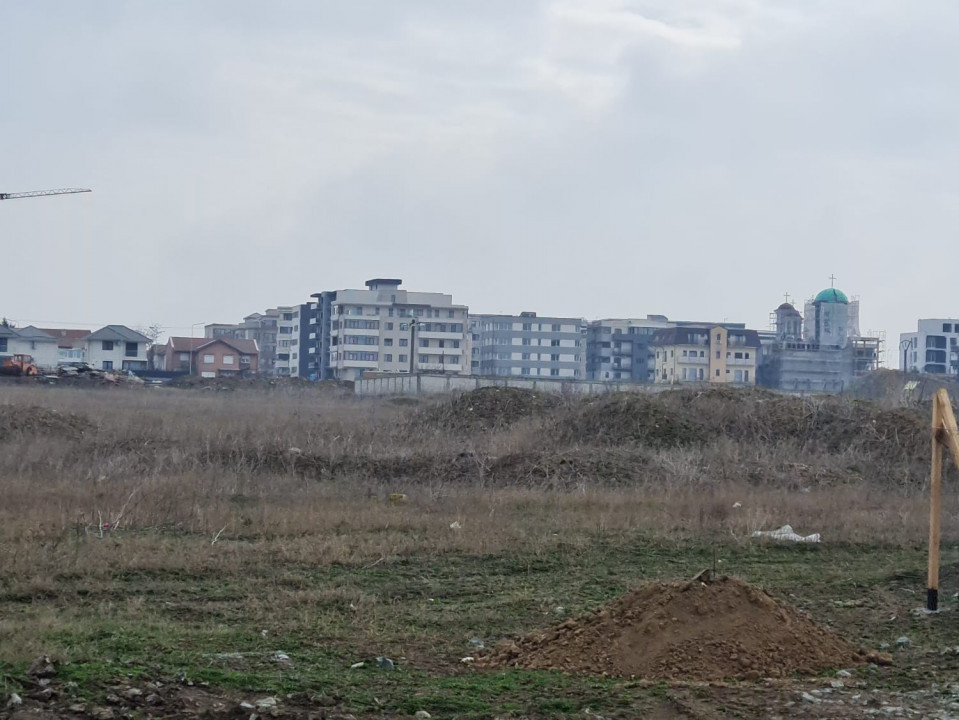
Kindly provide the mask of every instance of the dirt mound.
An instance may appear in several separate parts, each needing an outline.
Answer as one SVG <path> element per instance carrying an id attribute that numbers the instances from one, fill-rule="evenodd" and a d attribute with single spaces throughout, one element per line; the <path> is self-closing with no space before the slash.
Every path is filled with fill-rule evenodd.
<path id="1" fill-rule="evenodd" d="M 846 667 L 863 662 L 863 655 L 852 645 L 790 606 L 780 603 L 768 594 L 735 579 L 723 578 L 711 583 L 649 583 L 583 617 L 569 620 L 555 627 L 515 641 L 503 642 L 477 661 L 478 667 L 515 667 L 654 679 L 687 680 L 753 679 L 815 673 L 834 668 Z"/>
<path id="2" fill-rule="evenodd" d="M 502 387 L 487 387 L 455 395 L 447 401 L 421 410 L 412 418 L 415 426 L 460 430 L 494 430 L 508 427 L 522 419 L 546 414 L 560 405 L 562 400 L 554 395 L 516 388 Z"/>
<path id="3" fill-rule="evenodd" d="M 21 406 L 8 404 L 0 406 L 0 440 L 5 440 L 10 438 L 37 435 L 60 437 L 71 439 L 78 438 L 95 427 L 93 423 L 85 417 L 36 406 Z"/>

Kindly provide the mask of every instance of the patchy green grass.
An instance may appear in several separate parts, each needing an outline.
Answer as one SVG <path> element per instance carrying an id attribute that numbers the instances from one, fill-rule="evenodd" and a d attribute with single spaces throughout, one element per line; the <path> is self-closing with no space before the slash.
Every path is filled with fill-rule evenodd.
<path id="1" fill-rule="evenodd" d="M 56 590 L 31 597 L 21 592 L 0 596 L 0 608 L 5 624 L 33 637 L 36 647 L 63 661 L 59 678 L 92 690 L 122 677 L 181 678 L 243 693 L 316 693 L 350 712 L 410 714 L 421 708 L 443 716 L 483 718 L 498 713 L 544 717 L 577 715 L 587 708 L 605 715 L 623 715 L 669 693 L 667 686 L 530 671 L 480 672 L 459 661 L 478 652 L 469 642 L 476 636 L 489 643 L 585 612 L 646 580 L 690 577 L 717 559 L 718 571 L 743 577 L 796 605 L 856 643 L 872 649 L 907 634 L 913 646 L 899 651 L 896 667 L 880 670 L 874 680 L 902 690 L 917 687 L 940 675 L 959 672 L 957 657 L 939 652 L 954 641 L 948 613 L 934 619 L 911 614 L 924 602 L 925 549 L 866 545 L 783 546 L 744 542 L 722 544 L 654 539 L 622 534 L 615 542 L 599 537 L 592 543 L 535 554 L 509 553 L 487 556 L 449 554 L 388 560 L 368 566 L 286 564 L 279 567 L 250 566 L 245 572 L 119 571 L 91 584 L 80 577 L 57 577 Z M 9 689 L 23 674 L 25 659 L 1 637 L 4 663 L 0 680 Z M 943 568 L 955 567 L 959 547 L 945 547 Z M 376 656 L 393 658 L 395 670 L 377 668 Z M 274 659 L 277 652 L 288 653 L 293 665 L 284 668 Z M 944 580 L 944 606 L 952 610 L 955 603 Z"/>

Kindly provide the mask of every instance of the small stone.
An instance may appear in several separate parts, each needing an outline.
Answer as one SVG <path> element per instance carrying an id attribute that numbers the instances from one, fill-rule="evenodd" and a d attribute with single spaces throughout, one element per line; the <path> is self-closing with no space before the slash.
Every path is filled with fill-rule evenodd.
<path id="1" fill-rule="evenodd" d="M 844 669 L 842 669 L 837 672 L 837 676 L 843 678 L 848 678 L 852 677 L 852 672 L 849 671 Z"/>
<path id="2" fill-rule="evenodd" d="M 464 664 L 469 664 L 475 661 L 475 658 L 472 656 L 468 656 L 461 658 L 460 662 Z"/>
<path id="3" fill-rule="evenodd" d="M 42 702 L 50 701 L 54 695 L 54 691 L 51 687 L 46 687 L 32 694 L 33 698 Z"/>
<path id="4" fill-rule="evenodd" d="M 146 704 L 153 706 L 157 706 L 163 704 L 161 696 L 155 693 L 151 693 L 145 698 Z"/>
<path id="5" fill-rule="evenodd" d="M 807 692 L 803 692 L 801 695 L 802 700 L 809 703 L 817 704 L 823 701 L 819 698 L 818 698 Z"/>
<path id="6" fill-rule="evenodd" d="M 267 697 L 260 699 L 255 702 L 256 709 L 260 710 L 261 712 L 269 710 L 277 706 L 277 699 L 274 697 Z"/>
<path id="7" fill-rule="evenodd" d="M 114 712 L 111 708 L 101 707 L 95 707 L 92 712 L 92 717 L 96 720 L 112 720 L 115 716 Z"/>
<path id="8" fill-rule="evenodd" d="M 890 644 L 887 642 L 881 642 L 879 646 L 880 650 L 885 650 L 890 648 Z"/>
<path id="9" fill-rule="evenodd" d="M 7 707 L 11 707 L 11 708 L 20 706 L 23 702 L 21 697 L 15 692 L 11 693 L 10 697 L 7 703 Z"/>
<path id="10" fill-rule="evenodd" d="M 136 688 L 130 688 L 124 692 L 124 697 L 131 700 L 135 699 L 139 697 L 143 694 L 141 689 Z"/>
<path id="11" fill-rule="evenodd" d="M 394 669 L 395 665 L 391 659 L 387 657 L 377 657 L 376 660 L 378 667 L 382 669 L 390 670 Z"/>
<path id="12" fill-rule="evenodd" d="M 472 637 L 474 638 L 470 638 L 469 643 L 472 647 L 481 649 L 485 647 L 485 644 L 483 640 L 477 637 Z"/>
<path id="13" fill-rule="evenodd" d="M 355 663 L 350 666 L 350 669 L 359 669 L 365 667 L 366 663 L 361 661 Z"/>
<path id="14" fill-rule="evenodd" d="M 566 610 L 567 609 L 563 606 L 556 606 L 553 610 L 554 614 L 561 615 L 565 614 Z"/>
<path id="15" fill-rule="evenodd" d="M 830 686 L 833 688 L 838 689 L 845 687 L 845 685 L 842 681 L 838 680 L 835 680 L 830 682 Z"/>
<path id="16" fill-rule="evenodd" d="M 37 658 L 32 662 L 27 671 L 27 675 L 34 678 L 49 677 L 55 675 L 55 668 L 48 656 L 42 656 Z"/>
<path id="17" fill-rule="evenodd" d="M 245 710 L 251 710 L 255 709 L 253 704 L 250 703 L 246 701 L 242 701 L 239 705 L 240 709 Z"/>
<path id="18" fill-rule="evenodd" d="M 419 710 L 414 714 L 414 718 L 418 720 L 430 720 L 431 716 L 430 713 L 424 710 Z"/>
<path id="19" fill-rule="evenodd" d="M 69 710 L 74 713 L 84 713 L 86 709 L 85 705 L 80 703 L 76 703 L 69 706 Z"/>
<path id="20" fill-rule="evenodd" d="M 112 693 L 106 696 L 105 701 L 109 704 L 114 705 L 118 705 L 122 702 L 119 696 Z"/>
<path id="21" fill-rule="evenodd" d="M 896 641 L 896 645 L 900 647 L 910 647 L 911 643 L 910 639 L 906 636 L 900 636 Z"/>

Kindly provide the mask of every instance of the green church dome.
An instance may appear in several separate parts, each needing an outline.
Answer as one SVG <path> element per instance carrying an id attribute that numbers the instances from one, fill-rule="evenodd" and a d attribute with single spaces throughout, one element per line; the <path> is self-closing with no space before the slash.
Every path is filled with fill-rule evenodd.
<path id="1" fill-rule="evenodd" d="M 815 298 L 815 302 L 825 302 L 847 304 L 849 303 L 847 296 L 841 291 L 835 288 L 829 288 L 821 291 Z"/>

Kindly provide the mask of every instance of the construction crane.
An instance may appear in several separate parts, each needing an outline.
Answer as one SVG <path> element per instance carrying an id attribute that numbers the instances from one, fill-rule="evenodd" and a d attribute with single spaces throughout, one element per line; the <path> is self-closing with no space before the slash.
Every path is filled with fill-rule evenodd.
<path id="1" fill-rule="evenodd" d="M 75 188 L 62 188 L 57 189 L 38 191 L 33 191 L 13 193 L 0 193 L 0 200 L 5 200 L 22 198 L 37 197 L 56 195 L 93 192 L 89 189 Z"/>

